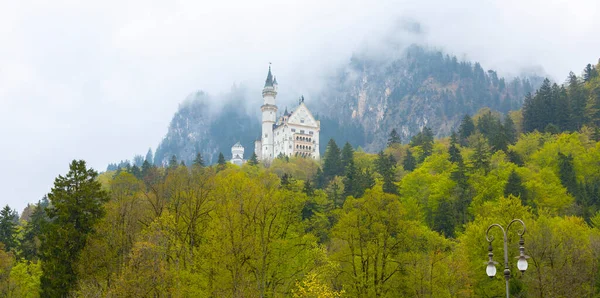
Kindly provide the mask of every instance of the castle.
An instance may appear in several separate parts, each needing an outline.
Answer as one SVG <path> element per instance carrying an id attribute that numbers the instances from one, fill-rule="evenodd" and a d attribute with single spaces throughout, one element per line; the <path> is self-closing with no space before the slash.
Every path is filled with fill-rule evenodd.
<path id="1" fill-rule="evenodd" d="M 261 106 L 262 116 L 262 133 L 259 139 L 255 141 L 255 152 L 259 160 L 267 163 L 280 156 L 297 156 L 316 159 L 320 159 L 319 150 L 319 143 L 320 121 L 316 120 L 305 105 L 303 96 L 299 99 L 298 104 L 295 109 L 290 112 L 286 108 L 284 113 L 277 119 L 277 113 L 278 109 L 275 103 L 277 94 L 278 84 L 276 79 L 272 74 L 270 65 L 262 94 L 263 98 L 263 105 Z"/>

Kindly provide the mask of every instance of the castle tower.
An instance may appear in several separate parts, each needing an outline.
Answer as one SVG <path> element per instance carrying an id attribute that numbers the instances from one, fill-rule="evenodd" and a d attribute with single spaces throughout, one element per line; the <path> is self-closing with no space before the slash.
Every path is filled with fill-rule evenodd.
<path id="1" fill-rule="evenodd" d="M 271 161 L 274 157 L 274 145 L 273 126 L 275 125 L 276 121 L 277 106 L 275 104 L 275 100 L 277 93 L 277 82 L 273 77 L 271 71 L 270 65 L 264 88 L 262 92 L 263 98 L 263 105 L 261 106 L 262 118 L 261 152 L 260 156 L 263 161 Z"/>
<path id="2" fill-rule="evenodd" d="M 233 147 L 232 145 L 231 153 L 232 151 L 232 156 L 231 163 L 241 166 L 244 162 L 243 155 L 244 157 L 244 147 L 239 143 L 241 142 L 237 142 Z"/>

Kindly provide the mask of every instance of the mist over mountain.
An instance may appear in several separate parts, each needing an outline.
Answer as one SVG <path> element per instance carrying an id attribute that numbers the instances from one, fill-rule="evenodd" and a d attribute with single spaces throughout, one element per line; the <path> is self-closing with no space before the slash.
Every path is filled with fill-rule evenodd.
<path id="1" fill-rule="evenodd" d="M 542 79 L 536 76 L 520 78 L 505 79 L 492 70 L 485 70 L 478 62 L 462 61 L 450 54 L 416 45 L 411 45 L 387 56 L 376 56 L 366 53 L 355 53 L 347 64 L 338 69 L 324 72 L 333 74 L 327 77 L 319 90 L 307 97 L 306 103 L 321 122 L 321 153 L 323 153 L 328 140 L 333 137 L 338 143 L 349 142 L 370 152 L 376 152 L 384 147 L 389 132 L 396 128 L 405 143 L 425 126 L 432 128 L 437 137 L 446 136 L 458 127 L 461 118 L 466 114 L 473 114 L 485 106 L 503 113 L 521 108 L 525 94 L 538 87 Z M 260 134 L 260 120 L 259 113 L 262 102 L 258 88 L 234 87 L 229 93 L 216 97 L 203 92 L 194 93 L 185 99 L 172 119 L 167 133 L 156 149 L 154 164 L 166 165 L 173 155 L 179 160 L 189 164 L 199 151 L 207 163 L 215 163 L 220 152 L 229 158 L 231 146 L 240 140 L 245 149 L 245 157 L 250 156 L 254 149 L 254 141 Z M 289 102 L 278 97 L 279 112 L 282 113 Z M 214 102 L 222 103 L 217 107 Z"/>

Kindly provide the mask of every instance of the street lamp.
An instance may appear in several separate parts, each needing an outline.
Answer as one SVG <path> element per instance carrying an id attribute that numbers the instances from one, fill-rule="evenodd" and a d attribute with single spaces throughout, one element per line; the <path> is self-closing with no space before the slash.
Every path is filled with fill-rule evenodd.
<path id="1" fill-rule="evenodd" d="M 523 236 L 526 230 L 525 225 L 523 221 L 519 219 L 513 219 L 507 226 L 506 231 L 500 224 L 494 224 L 490 225 L 486 231 L 486 239 L 489 243 L 488 252 L 489 260 L 487 264 L 486 270 L 486 274 L 491 278 L 493 278 L 497 272 L 496 267 L 497 262 L 493 262 L 492 243 L 494 237 L 489 234 L 490 229 L 495 226 L 501 229 L 503 233 L 504 245 L 504 256 L 505 266 L 504 273 L 506 285 L 506 297 L 509 298 L 509 287 L 510 271 L 508 263 L 507 236 L 507 232 L 511 225 L 515 222 L 519 222 L 523 226 L 522 230 L 517 233 L 520 237 L 519 244 L 519 249 L 520 253 L 517 263 L 517 267 L 523 274 L 528 267 L 527 258 L 530 258 L 524 254 L 524 241 Z"/>

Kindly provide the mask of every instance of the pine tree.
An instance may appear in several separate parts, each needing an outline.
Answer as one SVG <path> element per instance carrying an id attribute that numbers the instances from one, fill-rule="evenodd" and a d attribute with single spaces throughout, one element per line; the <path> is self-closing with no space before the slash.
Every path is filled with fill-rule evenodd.
<path id="1" fill-rule="evenodd" d="M 523 186 L 521 178 L 515 170 L 512 170 L 509 176 L 506 184 L 504 190 L 504 196 L 507 197 L 510 195 L 520 198 L 524 205 L 529 205 L 530 203 L 528 200 L 526 192 L 526 188 Z"/>
<path id="2" fill-rule="evenodd" d="M 4 244 L 5 251 L 10 251 L 14 249 L 17 244 L 16 240 L 17 230 L 18 216 L 16 212 L 11 209 L 7 204 L 0 212 L 0 242 Z"/>
<path id="3" fill-rule="evenodd" d="M 594 78 L 594 77 L 598 76 L 598 72 L 595 67 L 591 64 L 587 64 L 585 68 L 584 67 L 584 72 L 583 76 L 584 82 L 588 82 Z"/>
<path id="4" fill-rule="evenodd" d="M 253 153 L 248 161 L 248 163 L 250 166 L 254 166 L 258 165 L 259 161 L 258 162 L 258 158 L 255 152 L 253 152 Z"/>
<path id="5" fill-rule="evenodd" d="M 198 152 L 193 162 L 193 165 L 196 166 L 201 167 L 201 168 L 205 166 L 205 165 L 204 161 L 200 152 Z"/>
<path id="6" fill-rule="evenodd" d="M 406 155 L 403 161 L 403 166 L 404 170 L 409 171 L 413 171 L 416 167 L 417 163 L 416 160 L 412 154 L 412 153 L 407 147 L 406 151 Z"/>
<path id="7" fill-rule="evenodd" d="M 426 158 L 432 154 L 434 141 L 434 136 L 432 130 L 428 127 L 424 127 L 422 133 L 422 138 L 421 145 L 423 154 L 420 157 L 420 161 L 423 162 Z"/>
<path id="8" fill-rule="evenodd" d="M 578 183 L 577 183 L 575 170 L 573 164 L 573 156 L 569 155 L 567 156 L 560 152 L 558 154 L 559 176 L 562 184 L 567 190 L 571 195 L 575 196 L 577 195 Z"/>
<path id="9" fill-rule="evenodd" d="M 152 150 L 153 149 L 149 148 L 147 153 L 145 157 L 145 161 L 149 161 L 147 162 L 151 164 L 153 163 L 153 158 L 154 160 Z"/>
<path id="10" fill-rule="evenodd" d="M 54 186 L 48 196 L 52 206 L 46 209 L 50 222 L 44 226 L 44 239 L 41 249 L 42 262 L 41 293 L 43 297 L 67 297 L 75 286 L 77 282 L 75 263 L 86 243 L 87 237 L 95 231 L 94 226 L 104 214 L 103 204 L 108 201 L 108 194 L 102 190 L 102 186 L 96 179 L 98 175 L 96 171 L 86 168 L 86 163 L 82 160 L 78 161 L 74 160 L 70 165 L 70 171 L 64 176 L 60 175 L 55 179 Z"/>
<path id="11" fill-rule="evenodd" d="M 479 132 L 476 133 L 469 139 L 473 142 L 472 147 L 474 148 L 474 152 L 472 158 L 473 167 L 476 169 L 483 169 L 486 175 L 489 172 L 491 155 L 491 151 L 487 141 Z"/>
<path id="12" fill-rule="evenodd" d="M 336 176 L 343 175 L 344 171 L 341 160 L 340 151 L 339 147 L 332 138 L 328 143 L 327 148 L 325 154 L 325 158 L 323 166 L 323 173 L 327 181 L 331 179 Z"/>
<path id="13" fill-rule="evenodd" d="M 459 150 L 456 145 L 457 145 L 457 137 L 456 133 L 452 132 L 450 139 L 449 155 L 449 159 L 451 163 L 452 162 L 456 163 L 463 160 Z"/>
<path id="14" fill-rule="evenodd" d="M 181 159 L 180 166 L 185 167 L 186 167 L 186 165 L 183 159 L 182 161 Z"/>
<path id="15" fill-rule="evenodd" d="M 169 161 L 169 168 L 176 168 L 178 164 L 177 157 L 174 155 L 172 155 L 171 159 Z"/>
<path id="16" fill-rule="evenodd" d="M 389 137 L 387 141 L 387 146 L 389 147 L 395 144 L 399 144 L 401 143 L 401 139 L 395 128 L 391 130 L 391 132 Z"/>
<path id="17" fill-rule="evenodd" d="M 306 179 L 304 183 L 303 190 L 304 193 L 309 197 L 314 195 L 314 189 L 311 184 L 310 179 Z"/>
<path id="18" fill-rule="evenodd" d="M 392 155 L 387 156 L 381 151 L 380 151 L 377 158 L 376 163 L 377 170 L 383 178 L 383 184 L 382 188 L 385 193 L 398 194 L 398 189 L 394 182 L 395 168 L 395 164 L 396 162 Z"/>
<path id="19" fill-rule="evenodd" d="M 517 133 L 515 125 L 511 117 L 507 114 L 504 119 L 504 123 L 502 125 L 502 129 L 508 143 L 509 144 L 514 144 L 517 140 Z"/>
<path id="20" fill-rule="evenodd" d="M 147 160 L 146 159 L 142 165 L 141 170 L 141 177 L 143 178 L 147 176 L 149 172 L 152 167 L 151 163 Z"/>
<path id="21" fill-rule="evenodd" d="M 344 171 L 346 171 L 346 168 L 353 162 L 354 154 L 354 150 L 350 144 L 351 143 L 346 142 L 341 152 L 341 166 Z"/>
<path id="22" fill-rule="evenodd" d="M 467 146 L 466 142 L 469 137 L 474 133 L 475 129 L 475 125 L 472 119 L 469 115 L 465 115 L 461 121 L 458 132 L 459 141 L 462 146 Z"/>
<path id="23" fill-rule="evenodd" d="M 142 179 L 142 172 L 140 168 L 136 165 L 133 165 L 131 169 L 131 174 L 133 175 L 138 179 Z"/>
<path id="24" fill-rule="evenodd" d="M 351 158 L 348 163 L 346 170 L 345 176 L 343 180 L 344 188 L 344 197 L 353 196 L 357 197 L 356 196 L 357 190 L 359 187 L 358 183 L 357 170 L 354 164 L 354 162 Z"/>
<path id="25" fill-rule="evenodd" d="M 46 212 L 46 208 L 49 204 L 47 197 L 45 195 L 35 206 L 29 220 L 24 227 L 23 231 L 23 235 L 19 245 L 20 249 L 20 256 L 26 260 L 30 261 L 37 260 L 40 255 L 40 242 L 42 238 L 42 232 L 48 219 Z"/>
<path id="26" fill-rule="evenodd" d="M 218 166 L 224 167 L 226 164 L 226 162 L 223 154 L 220 151 L 218 158 L 218 163 L 217 161 Z"/>
<path id="27" fill-rule="evenodd" d="M 570 129 L 577 131 L 584 125 L 586 121 L 585 117 L 586 113 L 586 105 L 587 101 L 586 98 L 585 91 L 576 75 L 570 71 L 568 81 L 568 97 L 571 115 L 570 116 Z"/>
<path id="28" fill-rule="evenodd" d="M 322 170 L 321 171 L 321 167 L 318 167 L 317 170 L 315 177 L 315 187 L 319 189 L 323 189 L 325 187 L 326 183 L 326 179 Z"/>

